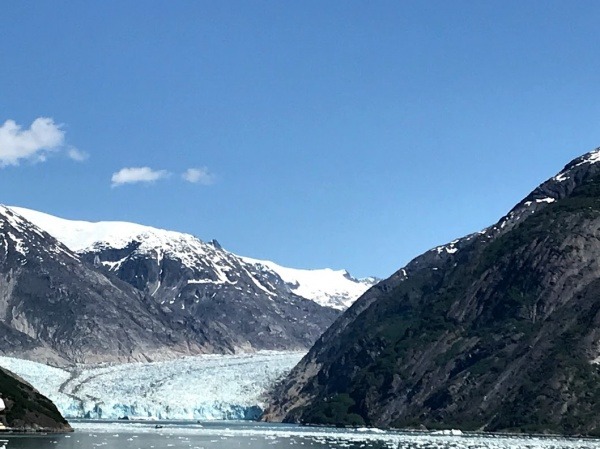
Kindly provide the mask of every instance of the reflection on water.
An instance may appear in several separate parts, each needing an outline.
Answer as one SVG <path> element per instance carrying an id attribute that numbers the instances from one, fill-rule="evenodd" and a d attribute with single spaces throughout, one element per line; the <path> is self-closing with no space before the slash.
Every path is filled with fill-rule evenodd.
<path id="1" fill-rule="evenodd" d="M 565 448 L 600 449 L 600 440 L 552 438 L 548 437 L 512 437 L 461 435 L 456 436 L 421 433 L 386 432 L 375 429 L 344 429 L 304 427 L 245 422 L 216 422 L 198 423 L 166 422 L 162 423 L 150 422 L 82 422 L 72 422 L 76 432 L 64 435 L 6 436 L 9 440 L 8 449 L 89 449 L 93 448 L 114 449 L 161 449 L 165 448 L 182 449 L 231 449 L 236 448 L 259 449 L 269 448 L 273 449 L 309 447 L 313 449 L 337 448 L 354 449 L 382 449 L 386 448 L 403 449 L 509 449 L 560 449 Z"/>

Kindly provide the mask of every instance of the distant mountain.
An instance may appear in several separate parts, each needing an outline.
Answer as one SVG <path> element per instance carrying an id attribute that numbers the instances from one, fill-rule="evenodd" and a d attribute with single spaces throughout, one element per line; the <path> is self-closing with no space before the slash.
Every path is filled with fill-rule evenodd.
<path id="1" fill-rule="evenodd" d="M 323 306 L 341 310 L 345 310 L 369 288 L 378 283 L 379 279 L 372 277 L 358 279 L 353 277 L 345 270 L 320 269 L 314 270 L 306 270 L 283 267 L 273 262 L 244 257 L 240 258 L 252 267 L 251 271 L 263 276 L 271 277 L 275 274 L 281 278 L 291 292 L 311 300 Z"/>
<path id="2" fill-rule="evenodd" d="M 107 270 L 137 288 L 171 307 L 179 306 L 188 299 L 229 289 L 245 292 L 249 290 L 272 297 L 294 295 L 311 300 L 324 307 L 345 310 L 363 293 L 377 282 L 376 278 L 354 279 L 347 271 L 326 269 L 306 270 L 283 267 L 273 262 L 238 256 L 222 248 L 216 240 L 206 243 L 191 235 L 127 222 L 91 222 L 68 220 L 40 212 L 18 207 L 10 208 L 46 231 L 88 261 Z"/>
<path id="3" fill-rule="evenodd" d="M 275 272 L 245 261 L 221 248 L 216 242 L 204 243 L 193 236 L 129 223 L 97 223 L 75 222 L 24 209 L 0 207 L 0 278 L 0 351 L 38 361 L 56 363 L 110 361 L 147 361 L 201 353 L 232 353 L 265 349 L 307 349 L 340 312 L 300 296 Z M 353 285 L 370 285 L 348 280 Z"/>
<path id="4" fill-rule="evenodd" d="M 570 162 L 559 174 L 540 185 L 495 225 L 425 253 L 363 295 L 328 330 L 272 394 L 272 402 L 265 419 L 324 424 L 342 424 L 405 427 L 458 428 L 465 430 L 548 432 L 600 435 L 600 148 Z"/>

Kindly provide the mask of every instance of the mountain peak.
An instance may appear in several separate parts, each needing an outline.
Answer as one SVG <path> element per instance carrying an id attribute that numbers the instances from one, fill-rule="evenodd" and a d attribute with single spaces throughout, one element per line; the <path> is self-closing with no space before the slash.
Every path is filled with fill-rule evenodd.
<path id="1" fill-rule="evenodd" d="M 0 237 L 3 237 L 3 241 L 7 256 L 12 252 L 18 254 L 25 259 L 31 250 L 39 254 L 46 252 L 57 253 L 61 253 L 75 260 L 79 260 L 78 256 L 59 241 L 14 210 L 4 205 L 0 205 Z"/>
<path id="2" fill-rule="evenodd" d="M 590 165 L 595 163 L 600 162 L 600 147 L 597 148 L 574 159 L 567 164 L 564 168 L 555 178 L 561 178 L 559 179 L 554 179 L 559 181 L 563 180 L 562 175 L 576 167 L 586 164 Z"/>
<path id="3" fill-rule="evenodd" d="M 26 208 L 11 206 L 7 208 L 13 210 L 23 217 L 32 222 L 62 242 L 74 251 L 86 250 L 99 245 L 106 245 L 116 248 L 125 248 L 132 240 L 143 241 L 149 247 L 157 247 L 167 241 L 200 240 L 192 235 L 173 231 L 169 231 L 144 225 L 129 222 L 117 221 L 103 221 L 95 222 L 66 219 Z"/>

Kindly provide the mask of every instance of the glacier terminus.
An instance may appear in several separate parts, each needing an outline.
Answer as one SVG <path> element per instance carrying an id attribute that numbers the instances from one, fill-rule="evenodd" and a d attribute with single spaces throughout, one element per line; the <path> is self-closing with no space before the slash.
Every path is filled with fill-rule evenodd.
<path id="1" fill-rule="evenodd" d="M 262 412 L 264 393 L 275 381 L 290 370 L 303 356 L 305 352 L 281 351 L 261 351 L 255 354 L 190 356 L 170 361 L 148 363 L 102 364 L 87 366 L 81 365 L 68 368 L 57 368 L 35 362 L 9 357 L 0 357 L 0 365 L 14 372 L 32 385 L 54 402 L 66 418 L 119 419 L 202 420 L 240 420 L 257 419 Z"/>

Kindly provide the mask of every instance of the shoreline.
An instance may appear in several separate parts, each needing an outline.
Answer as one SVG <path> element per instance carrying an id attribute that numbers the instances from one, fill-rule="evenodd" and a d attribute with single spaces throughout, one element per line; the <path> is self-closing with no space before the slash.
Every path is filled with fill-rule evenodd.
<path id="1" fill-rule="evenodd" d="M 0 429 L 0 437 L 4 435 L 8 435 L 17 434 L 21 435 L 25 434 L 29 434 L 33 435 L 38 434 L 66 434 L 75 432 L 74 427 L 70 427 L 66 429 L 40 428 L 38 429 L 26 428 L 6 428 Z"/>

